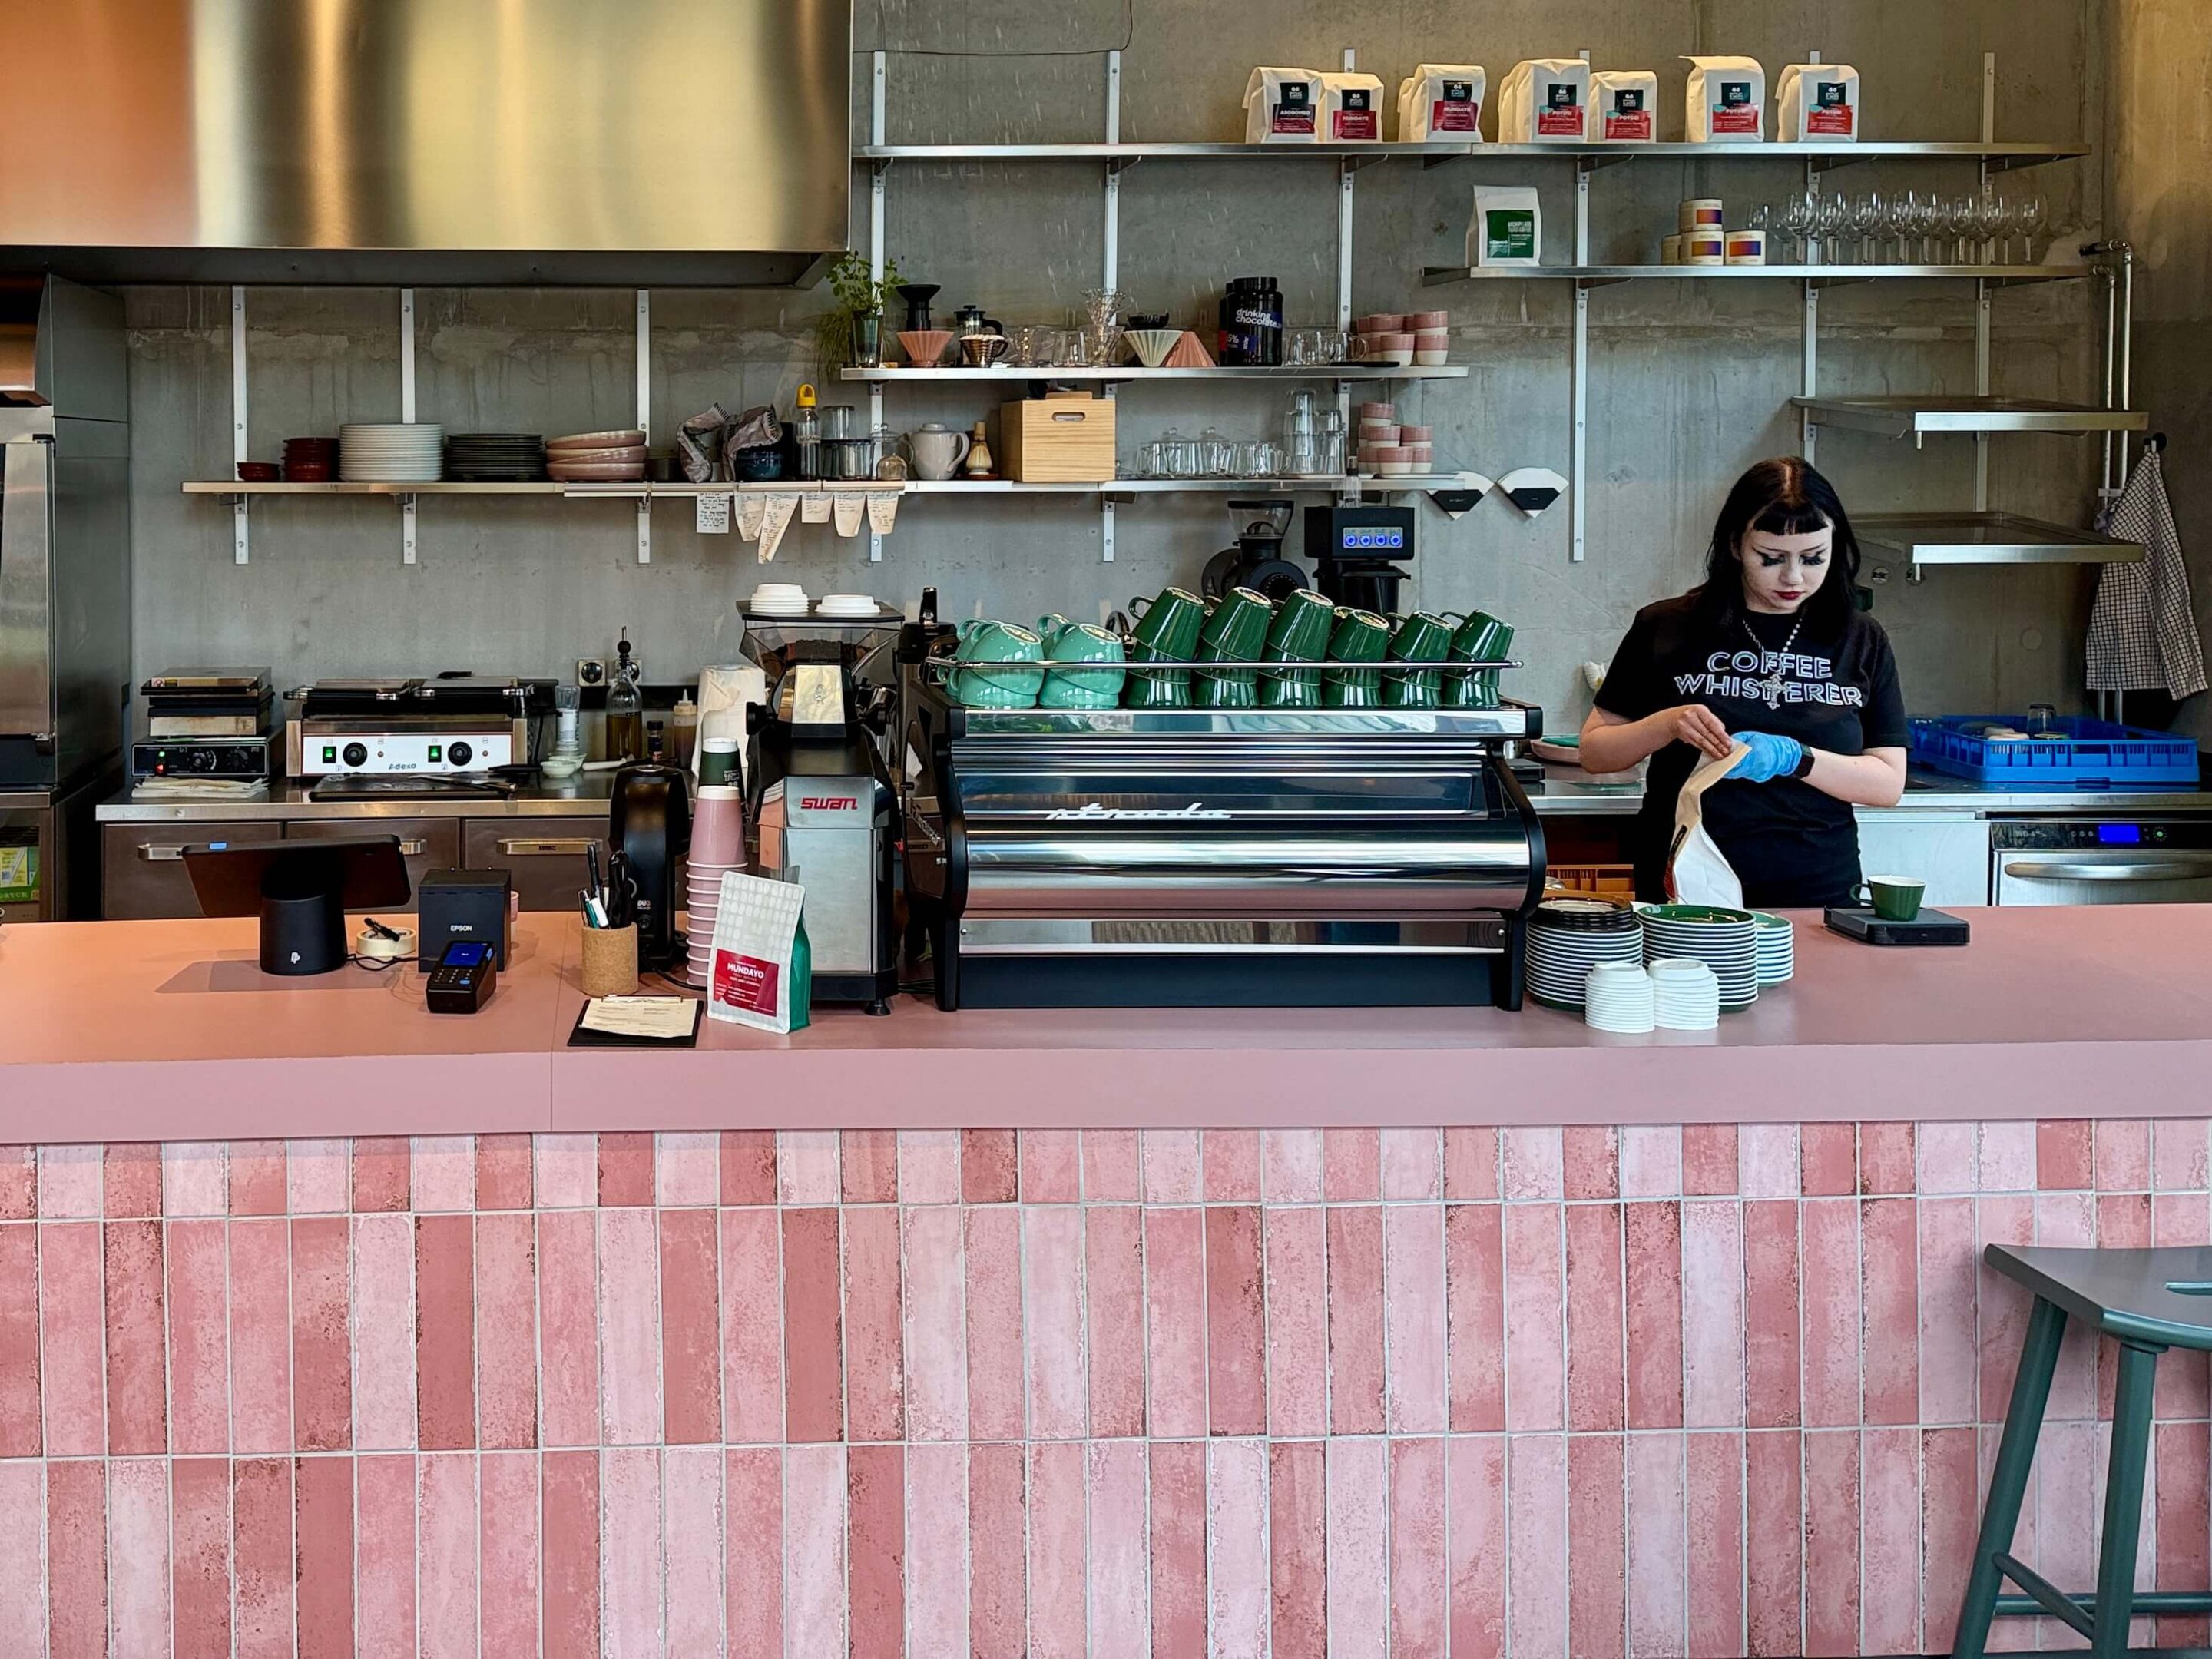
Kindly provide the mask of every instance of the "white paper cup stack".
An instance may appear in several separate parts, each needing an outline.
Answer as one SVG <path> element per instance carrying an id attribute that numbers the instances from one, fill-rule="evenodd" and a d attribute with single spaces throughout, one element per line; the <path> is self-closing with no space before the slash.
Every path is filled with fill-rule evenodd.
<path id="1" fill-rule="evenodd" d="M 1655 1023 L 1662 1029 L 1685 1030 L 1711 1030 L 1717 1028 L 1721 1005 L 1720 981 L 1711 967 L 1702 961 L 1678 958 L 1662 958 L 1651 963 L 1648 972 L 1654 988 Z"/>
<path id="2" fill-rule="evenodd" d="M 1662 958 L 1685 958 L 1705 962 L 1719 980 L 1721 1008 L 1727 1012 L 1750 1006 L 1756 1000 L 1759 988 L 1756 929 L 1751 912 L 1707 906 L 1675 904 L 1638 907 L 1644 930 L 1646 964 Z"/>
<path id="3" fill-rule="evenodd" d="M 1788 919 L 1768 913 L 1753 912 L 1758 982 L 1762 988 L 1790 981 L 1794 976 L 1794 925 Z"/>
<path id="4" fill-rule="evenodd" d="M 1619 1034 L 1641 1034 L 1653 1031 L 1656 1015 L 1656 988 L 1650 975 L 1639 965 L 1626 963 L 1601 963 L 1589 969 L 1586 980 L 1585 1022 L 1590 1028 Z"/>

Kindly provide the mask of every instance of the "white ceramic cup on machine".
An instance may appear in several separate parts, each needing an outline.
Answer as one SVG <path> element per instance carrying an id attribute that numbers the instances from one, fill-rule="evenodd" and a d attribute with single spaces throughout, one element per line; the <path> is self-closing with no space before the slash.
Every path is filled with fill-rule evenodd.
<path id="1" fill-rule="evenodd" d="M 967 433 L 946 428 L 940 424 L 933 422 L 925 424 L 908 435 L 907 443 L 919 478 L 927 481 L 941 481 L 951 478 L 969 453 L 972 441 Z"/>

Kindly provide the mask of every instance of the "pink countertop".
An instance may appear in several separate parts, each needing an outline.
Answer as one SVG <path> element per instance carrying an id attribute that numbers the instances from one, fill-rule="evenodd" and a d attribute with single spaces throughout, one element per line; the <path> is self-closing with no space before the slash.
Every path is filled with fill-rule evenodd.
<path id="1" fill-rule="evenodd" d="M 24 926 L 0 931 L 0 1142 L 39 1142 L 738 1127 L 1274 1125 L 1734 1121 L 2204 1115 L 2212 1109 L 2212 906 L 1968 911 L 1975 939 L 1966 950 L 1875 950 L 1839 939 L 1799 916 L 1796 978 L 1711 1034 L 1611 1037 L 1547 1009 L 973 1011 L 949 1016 L 908 997 L 886 1019 L 831 1010 L 788 1039 L 706 1021 L 696 1051 L 572 1050 L 578 922 L 565 914 L 526 915 L 494 1002 L 475 1018 L 428 1014 L 419 975 L 406 969 L 287 982 L 258 974 L 250 919 Z"/>

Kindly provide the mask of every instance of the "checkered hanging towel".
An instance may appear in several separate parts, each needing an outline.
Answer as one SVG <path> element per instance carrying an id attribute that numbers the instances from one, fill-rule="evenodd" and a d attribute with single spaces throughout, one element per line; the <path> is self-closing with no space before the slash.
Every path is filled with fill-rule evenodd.
<path id="1" fill-rule="evenodd" d="M 2140 461 L 2118 499 L 2108 507 L 2100 527 L 2108 535 L 2146 547 L 2142 562 L 2103 566 L 2086 643 L 2087 689 L 2094 691 L 2161 690 L 2178 700 L 2206 690 L 2205 657 L 2195 622 L 2189 575 L 2162 474 L 2162 446 L 2155 438 L 2145 447 Z"/>

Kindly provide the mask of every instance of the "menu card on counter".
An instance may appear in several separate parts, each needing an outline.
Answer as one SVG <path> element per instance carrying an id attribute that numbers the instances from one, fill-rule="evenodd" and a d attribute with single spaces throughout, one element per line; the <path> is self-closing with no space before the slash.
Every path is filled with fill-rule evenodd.
<path id="1" fill-rule="evenodd" d="M 587 1000 L 571 1035 L 568 1046 L 694 1046 L 702 1004 L 696 1000 L 674 996 L 612 996 Z"/>

